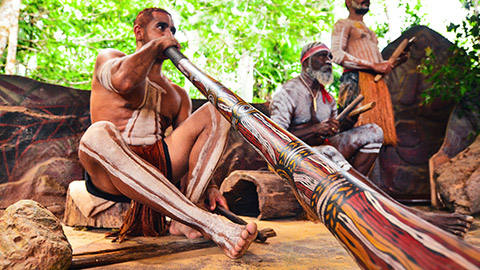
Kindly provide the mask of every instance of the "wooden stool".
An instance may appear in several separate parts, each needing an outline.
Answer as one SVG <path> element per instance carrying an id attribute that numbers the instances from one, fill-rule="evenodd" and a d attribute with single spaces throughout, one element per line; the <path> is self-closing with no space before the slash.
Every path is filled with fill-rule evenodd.
<path id="1" fill-rule="evenodd" d="M 86 226 L 98 228 L 118 228 L 122 225 L 123 221 L 124 213 L 130 208 L 130 203 L 122 202 L 118 202 L 113 205 L 104 211 L 97 214 L 92 217 L 85 217 L 75 203 L 71 197 L 69 191 L 67 191 L 64 218 L 63 222 L 69 226 Z"/>

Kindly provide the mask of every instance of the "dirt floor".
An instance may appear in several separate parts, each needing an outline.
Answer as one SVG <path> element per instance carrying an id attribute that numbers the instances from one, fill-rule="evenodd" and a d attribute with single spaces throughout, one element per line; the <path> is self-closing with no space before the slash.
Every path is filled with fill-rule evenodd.
<path id="1" fill-rule="evenodd" d="M 150 256 L 144 259 L 113 264 L 90 269 L 201 269 L 332 269 L 360 269 L 346 251 L 324 226 L 320 223 L 315 223 L 307 221 L 292 220 L 256 221 L 260 229 L 273 228 L 278 236 L 268 239 L 266 243 L 253 243 L 244 256 L 237 260 L 231 260 L 224 255 L 220 248 L 214 246 L 160 256 Z M 194 241 L 179 237 L 171 236 L 152 238 L 140 237 L 132 238 L 120 244 L 114 243 L 109 239 L 104 238 L 105 230 L 95 230 L 81 231 L 75 230 L 71 227 L 64 227 L 67 237 L 73 248 L 75 254 L 133 246 L 140 251 L 142 247 L 138 245 L 153 244 L 159 244 L 185 242 L 191 246 L 200 243 L 206 243 L 211 246 L 212 244 L 202 239 Z M 464 240 L 480 248 L 480 216 L 477 216 L 471 230 Z M 244 217 L 248 222 L 253 218 Z"/>

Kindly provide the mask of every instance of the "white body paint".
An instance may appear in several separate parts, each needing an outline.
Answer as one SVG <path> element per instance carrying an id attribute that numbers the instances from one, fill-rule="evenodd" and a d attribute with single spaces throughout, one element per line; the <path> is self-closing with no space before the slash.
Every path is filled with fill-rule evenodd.
<path id="1" fill-rule="evenodd" d="M 349 19 L 341 19 L 335 23 L 333 32 L 332 33 L 332 44 L 331 49 L 334 63 L 338 64 L 345 68 L 354 69 L 361 69 L 376 63 L 382 62 L 384 61 L 378 49 L 378 41 L 375 33 L 362 22 Z M 355 37 L 350 38 L 351 34 Z"/>
<path id="2" fill-rule="evenodd" d="M 242 226 L 228 222 L 216 215 L 202 210 L 195 205 L 182 194 L 161 172 L 139 157 L 128 147 L 116 126 L 106 121 L 101 121 L 93 124 L 86 132 L 80 142 L 79 150 L 93 159 L 111 176 L 121 181 L 116 186 L 122 193 L 127 194 L 131 198 L 191 227 L 197 228 L 208 236 L 220 246 L 231 250 L 241 237 Z"/>
<path id="3" fill-rule="evenodd" d="M 271 119 L 285 129 L 294 126 L 305 124 L 311 121 L 312 116 L 311 109 L 312 104 L 311 97 L 307 88 L 298 77 L 289 81 L 283 85 L 280 91 L 276 93 L 270 105 Z M 333 160 L 342 168 L 347 170 L 352 167 L 338 151 L 342 152 L 346 147 L 352 147 L 360 152 L 367 153 L 379 153 L 383 140 L 383 131 L 377 124 L 367 124 L 340 133 L 328 139 L 337 149 L 313 147 L 318 152 L 324 154 Z M 336 101 L 332 98 L 332 102 L 325 101 L 325 104 L 320 96 L 317 101 L 318 107 L 315 115 L 319 121 L 326 121 L 328 118 L 337 116 L 337 110 Z"/>
<path id="4" fill-rule="evenodd" d="M 203 146 L 196 165 L 192 173 L 192 178 L 188 180 L 188 183 L 185 196 L 194 202 L 198 201 L 204 193 L 210 181 L 217 164 L 224 150 L 226 143 L 230 124 L 224 118 L 217 114 L 215 109 L 211 104 L 208 107 L 211 113 L 212 130 L 207 140 Z"/>
<path id="5" fill-rule="evenodd" d="M 134 110 L 132 115 L 127 124 L 124 131 L 121 134 L 128 145 L 152 145 L 162 138 L 163 134 L 161 124 L 161 95 L 167 92 L 158 85 L 150 81 L 147 77 L 146 82 L 144 100 L 138 109 Z"/>

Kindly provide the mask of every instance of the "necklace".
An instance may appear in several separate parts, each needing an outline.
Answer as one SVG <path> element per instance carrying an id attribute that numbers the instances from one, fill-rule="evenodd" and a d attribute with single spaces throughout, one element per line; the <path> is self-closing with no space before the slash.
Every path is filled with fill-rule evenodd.
<path id="1" fill-rule="evenodd" d="M 315 113 L 317 110 L 317 104 L 316 100 L 318 96 L 319 92 L 318 90 L 314 96 L 312 89 L 307 84 L 304 80 L 300 74 L 300 79 L 302 82 L 307 88 L 308 89 L 311 96 L 313 100 L 313 106 Z"/>

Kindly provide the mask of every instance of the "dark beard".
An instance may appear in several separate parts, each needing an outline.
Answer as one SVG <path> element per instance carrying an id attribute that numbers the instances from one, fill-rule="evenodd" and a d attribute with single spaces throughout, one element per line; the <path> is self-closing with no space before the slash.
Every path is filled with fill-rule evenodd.
<path id="1" fill-rule="evenodd" d="M 369 10 L 369 8 L 361 8 L 359 9 L 355 9 L 355 13 L 359 15 L 365 15 Z"/>

